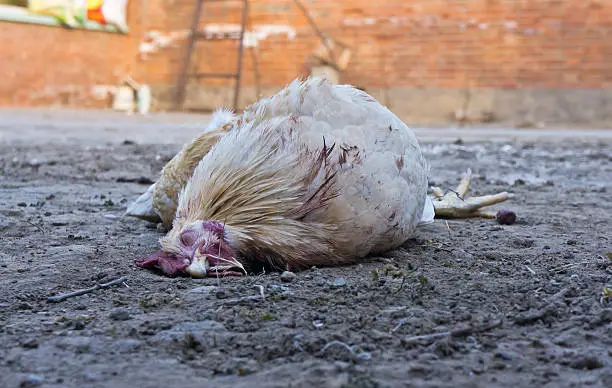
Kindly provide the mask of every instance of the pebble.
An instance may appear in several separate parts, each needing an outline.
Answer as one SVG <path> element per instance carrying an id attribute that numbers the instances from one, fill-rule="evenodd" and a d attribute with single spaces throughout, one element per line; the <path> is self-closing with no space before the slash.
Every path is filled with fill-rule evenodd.
<path id="1" fill-rule="evenodd" d="M 28 340 L 23 342 L 22 345 L 23 348 L 31 349 L 38 348 L 39 344 L 36 340 L 37 339 L 30 339 Z"/>
<path id="2" fill-rule="evenodd" d="M 496 217 L 498 222 L 502 225 L 511 225 L 515 223 L 516 221 L 516 213 L 515 213 L 511 210 L 500 210 L 499 212 L 498 210 Z"/>
<path id="3" fill-rule="evenodd" d="M 95 382 L 100 380 L 101 378 L 100 374 L 95 372 L 85 372 L 83 375 L 84 379 L 89 382 Z"/>
<path id="4" fill-rule="evenodd" d="M 21 381 L 20 386 L 22 388 L 27 388 L 40 386 L 43 382 L 42 377 L 33 374 L 29 374 Z"/>
<path id="5" fill-rule="evenodd" d="M 297 275 L 295 273 L 288 271 L 283 271 L 280 276 L 280 280 L 287 283 L 292 282 L 297 278 Z"/>
<path id="6" fill-rule="evenodd" d="M 393 338 L 391 334 L 374 329 L 372 329 L 370 333 L 369 338 L 370 338 L 377 341 L 380 340 L 384 340 L 391 339 Z"/>
<path id="7" fill-rule="evenodd" d="M 495 357 L 500 358 L 504 360 L 510 361 L 513 360 L 514 356 L 512 354 L 504 352 L 497 352 L 496 354 L 495 352 Z"/>
<path id="8" fill-rule="evenodd" d="M 422 353 L 418 355 L 418 359 L 421 361 L 426 361 L 424 362 L 431 361 L 436 361 L 440 359 L 440 357 L 434 353 L 426 352 L 427 353 Z"/>
<path id="9" fill-rule="evenodd" d="M 606 308 L 601 311 L 599 315 L 599 320 L 601 323 L 602 324 L 606 324 L 612 322 L 612 308 Z"/>
<path id="10" fill-rule="evenodd" d="M 326 283 L 331 287 L 334 288 L 346 287 L 346 282 L 344 278 L 342 277 L 340 277 L 335 279 L 331 282 Z"/>
<path id="11" fill-rule="evenodd" d="M 0 231 L 7 229 L 14 225 L 14 223 L 10 222 L 6 219 L 0 219 Z"/>
<path id="12" fill-rule="evenodd" d="M 29 310 L 33 309 L 33 306 L 30 304 L 26 302 L 22 302 L 18 304 L 17 307 L 20 310 Z"/>
<path id="13" fill-rule="evenodd" d="M 584 370 L 590 370 L 602 368 L 604 365 L 602 361 L 597 358 L 593 356 L 579 356 L 571 362 L 570 365 L 573 369 Z"/>
<path id="14" fill-rule="evenodd" d="M 109 314 L 110 319 L 117 321 L 125 321 L 131 319 L 131 316 L 128 310 L 124 308 L 116 308 L 111 311 L 110 316 Z"/>

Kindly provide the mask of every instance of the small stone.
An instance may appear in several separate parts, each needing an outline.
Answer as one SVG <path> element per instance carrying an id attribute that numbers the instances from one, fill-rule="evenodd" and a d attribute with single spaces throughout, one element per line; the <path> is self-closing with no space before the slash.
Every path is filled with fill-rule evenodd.
<path id="1" fill-rule="evenodd" d="M 27 340 L 22 343 L 22 347 L 28 349 L 33 349 L 38 348 L 39 344 L 37 340 L 35 339 L 31 339 Z"/>
<path id="2" fill-rule="evenodd" d="M 42 164 L 38 159 L 34 158 L 32 159 L 25 164 L 32 167 L 37 167 L 41 165 Z"/>
<path id="3" fill-rule="evenodd" d="M 283 271 L 280 276 L 280 280 L 287 283 L 292 282 L 296 279 L 297 275 L 295 273 L 288 271 Z"/>
<path id="4" fill-rule="evenodd" d="M 504 360 L 510 361 L 513 360 L 514 356 L 512 354 L 503 352 L 497 352 L 496 354 L 495 352 L 495 357 L 500 358 Z"/>
<path id="5" fill-rule="evenodd" d="M 579 356 L 570 363 L 570 365 L 573 369 L 584 370 L 590 370 L 602 368 L 604 365 L 602 361 L 597 358 L 593 356 Z"/>
<path id="6" fill-rule="evenodd" d="M 507 210 L 501 210 L 496 213 L 496 218 L 499 224 L 506 225 L 511 225 L 515 223 L 516 221 L 516 215 L 513 211 Z"/>
<path id="7" fill-rule="evenodd" d="M 599 320 L 602 324 L 606 324 L 612 322 L 612 308 L 606 308 L 601 311 L 599 315 Z"/>
<path id="8" fill-rule="evenodd" d="M 389 333 L 380 331 L 375 329 L 371 329 L 373 330 L 370 333 L 369 338 L 370 338 L 377 341 L 381 340 L 385 340 L 393 338 Z"/>
<path id="9" fill-rule="evenodd" d="M 124 308 L 116 308 L 111 311 L 110 316 L 109 314 L 110 319 L 117 321 L 125 321 L 131 319 L 131 316 L 128 310 Z"/>
<path id="10" fill-rule="evenodd" d="M 216 292 L 215 293 L 216 298 L 221 299 L 227 298 L 228 295 L 226 290 L 222 288 L 217 288 Z"/>
<path id="11" fill-rule="evenodd" d="M 337 288 L 344 287 L 346 286 L 346 282 L 344 278 L 342 277 L 340 277 L 335 279 L 331 282 L 328 282 L 328 285 L 333 288 Z"/>
<path id="12" fill-rule="evenodd" d="M 291 328 L 296 328 L 297 326 L 297 324 L 295 320 L 293 319 L 285 319 L 280 321 L 280 325 Z"/>
<path id="13" fill-rule="evenodd" d="M 17 202 L 17 206 L 22 207 L 27 207 L 27 203 L 23 202 L 19 202 L 18 204 Z"/>
<path id="14" fill-rule="evenodd" d="M 30 374 L 25 377 L 25 379 L 21 381 L 20 386 L 21 388 L 25 388 L 36 387 L 41 385 L 43 381 L 41 377 L 37 375 L 31 374 Z"/>
<path id="15" fill-rule="evenodd" d="M 260 370 L 258 363 L 254 360 L 247 360 L 246 362 L 242 363 L 237 367 L 236 371 L 239 377 L 240 376 L 246 376 L 255 373 Z"/>
<path id="16" fill-rule="evenodd" d="M 434 353 L 426 352 L 427 353 L 422 353 L 418 355 L 418 359 L 421 361 L 426 361 L 424 362 L 432 361 L 436 361 L 440 359 L 440 357 Z"/>
<path id="17" fill-rule="evenodd" d="M 95 372 L 85 372 L 83 376 L 86 381 L 91 382 L 99 381 L 101 378 L 100 374 Z"/>
<path id="18" fill-rule="evenodd" d="M 17 305 L 17 309 L 22 310 L 32 310 L 33 308 L 33 306 L 29 303 L 25 302 L 21 302 Z M 19 273 L 19 270 L 18 271 Z"/>

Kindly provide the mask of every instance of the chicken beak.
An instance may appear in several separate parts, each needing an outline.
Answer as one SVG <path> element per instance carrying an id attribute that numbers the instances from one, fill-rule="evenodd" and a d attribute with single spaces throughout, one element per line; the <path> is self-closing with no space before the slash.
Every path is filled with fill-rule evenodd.
<path id="1" fill-rule="evenodd" d="M 191 277 L 198 278 L 203 278 L 207 277 L 207 273 L 210 266 L 208 261 L 208 257 L 206 255 L 202 256 L 194 256 L 190 264 L 185 270 Z"/>

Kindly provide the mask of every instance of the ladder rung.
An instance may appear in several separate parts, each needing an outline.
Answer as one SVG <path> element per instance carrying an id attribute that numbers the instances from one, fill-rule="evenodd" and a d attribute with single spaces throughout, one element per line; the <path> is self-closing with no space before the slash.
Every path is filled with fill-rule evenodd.
<path id="1" fill-rule="evenodd" d="M 216 41 L 218 41 L 239 40 L 239 38 L 240 32 L 232 33 L 227 33 L 227 37 L 217 38 L 209 38 L 206 33 L 198 32 L 197 32 L 193 34 L 193 39 L 196 40 L 205 40 L 209 42 Z M 232 38 L 228 37 L 232 34 L 234 34 L 238 36 L 234 38 Z M 213 34 L 211 35 L 215 35 L 217 34 Z"/>
<path id="2" fill-rule="evenodd" d="M 238 73 L 196 73 L 188 76 L 188 77 L 193 78 L 236 78 L 238 77 Z"/>

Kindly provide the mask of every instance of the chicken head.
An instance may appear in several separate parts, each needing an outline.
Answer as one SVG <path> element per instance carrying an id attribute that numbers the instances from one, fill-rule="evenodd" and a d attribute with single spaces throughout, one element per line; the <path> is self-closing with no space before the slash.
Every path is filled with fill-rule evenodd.
<path id="1" fill-rule="evenodd" d="M 135 261 L 137 266 L 148 269 L 157 269 L 169 276 L 186 275 L 197 278 L 229 276 L 241 276 L 245 270 L 240 262 L 235 259 L 236 254 L 227 240 L 227 235 L 224 225 L 215 221 L 196 221 L 182 226 L 179 230 L 174 229 L 161 240 L 162 250 Z"/>

